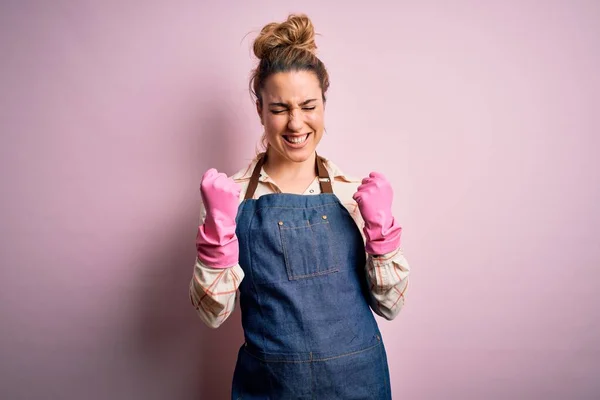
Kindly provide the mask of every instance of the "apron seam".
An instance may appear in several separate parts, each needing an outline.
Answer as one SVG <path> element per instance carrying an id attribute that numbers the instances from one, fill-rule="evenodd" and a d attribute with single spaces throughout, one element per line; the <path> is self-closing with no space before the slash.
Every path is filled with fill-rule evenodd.
<path id="1" fill-rule="evenodd" d="M 300 360 L 289 360 L 281 359 L 267 360 L 253 353 L 245 347 L 243 349 L 247 354 L 256 359 L 262 362 L 267 364 L 274 363 L 288 363 L 292 364 L 311 363 L 324 362 L 359 354 L 373 349 L 380 346 L 381 342 L 378 341 L 377 343 L 361 349 L 346 353 L 341 354 L 334 356 L 319 358 L 315 358 L 313 352 L 308 352 L 308 359 Z"/>
<path id="2" fill-rule="evenodd" d="M 341 204 L 338 198 L 336 196 L 336 201 L 331 202 L 318 205 L 309 207 L 303 207 L 281 206 L 265 206 L 256 209 L 257 212 L 266 208 L 273 209 L 292 209 L 303 210 L 321 208 L 333 205 Z M 260 196 L 263 197 L 274 195 L 290 195 L 292 194 L 280 193 L 275 193 L 271 194 Z M 313 197 L 325 195 L 326 196 L 331 194 L 318 194 Z M 310 197 L 307 195 L 297 195 L 304 197 Z M 257 201 L 260 199 L 248 199 Z"/>

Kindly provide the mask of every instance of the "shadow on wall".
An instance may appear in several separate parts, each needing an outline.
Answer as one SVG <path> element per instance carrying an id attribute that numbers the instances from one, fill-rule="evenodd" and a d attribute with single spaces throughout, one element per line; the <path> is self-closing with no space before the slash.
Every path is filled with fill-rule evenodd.
<path id="1" fill-rule="evenodd" d="M 196 323 L 200 325 L 201 335 L 196 339 L 201 342 L 199 354 L 201 358 L 202 371 L 198 389 L 199 399 L 229 399 L 231 395 L 231 384 L 238 351 L 244 340 L 238 300 L 234 313 L 217 329 L 208 328 L 196 315 Z M 237 135 L 239 131 L 231 119 L 231 115 L 226 115 L 223 111 L 223 107 L 205 107 L 210 111 L 198 125 L 202 135 L 201 149 L 199 153 L 206 157 L 202 173 L 207 169 L 213 167 L 219 171 L 231 175 L 235 170 L 231 167 L 239 164 L 241 155 L 237 145 L 238 140 Z M 247 150 L 242 152 L 248 154 Z"/>
<path id="2" fill-rule="evenodd" d="M 185 399 L 230 399 L 231 383 L 238 351 L 244 340 L 238 303 L 235 311 L 219 329 L 208 328 L 197 315 L 188 298 L 188 286 L 192 276 L 195 253 L 194 244 L 199 216 L 197 206 L 190 221 L 188 212 L 180 213 L 181 220 L 171 224 L 171 229 L 163 229 L 161 240 L 164 246 L 150 247 L 150 263 L 143 268 L 147 274 L 142 283 L 140 303 L 141 317 L 139 339 L 144 362 L 152 364 L 153 376 L 146 379 L 172 380 L 172 387 L 183 392 L 170 394 L 170 398 Z M 196 103 L 192 113 L 198 115 L 190 126 L 185 127 L 185 133 L 191 139 L 181 142 L 193 147 L 194 158 L 202 158 L 193 162 L 194 168 L 201 168 L 197 173 L 198 182 L 193 182 L 196 189 L 200 186 L 200 178 L 207 169 L 213 167 L 230 175 L 234 166 L 239 164 L 240 149 L 235 149 L 236 137 L 235 123 L 216 107 L 204 106 Z M 198 204 L 201 192 L 197 189 L 197 200 L 193 204 Z M 183 155 L 189 153 L 189 149 L 181 149 Z M 146 371 L 150 366 L 144 365 Z"/>

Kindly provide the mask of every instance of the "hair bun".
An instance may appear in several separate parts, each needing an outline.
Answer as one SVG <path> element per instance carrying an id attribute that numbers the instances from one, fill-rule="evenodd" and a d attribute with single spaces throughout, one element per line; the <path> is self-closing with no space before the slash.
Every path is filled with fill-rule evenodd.
<path id="1" fill-rule="evenodd" d="M 255 56 L 260 59 L 266 58 L 275 48 L 292 47 L 308 51 L 309 52 L 315 54 L 317 48 L 314 37 L 315 37 L 314 27 L 310 19 L 304 14 L 297 15 L 292 14 L 288 16 L 287 20 L 281 23 L 270 23 L 263 28 L 254 42 L 253 48 Z"/>

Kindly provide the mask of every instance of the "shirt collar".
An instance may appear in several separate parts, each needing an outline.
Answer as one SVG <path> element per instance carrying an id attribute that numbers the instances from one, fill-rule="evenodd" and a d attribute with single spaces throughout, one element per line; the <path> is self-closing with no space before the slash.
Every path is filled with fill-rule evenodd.
<path id="1" fill-rule="evenodd" d="M 343 172 L 340 168 L 327 158 L 320 156 L 323 159 L 325 167 L 333 180 L 337 179 L 342 180 L 347 182 L 351 182 L 353 180 L 345 174 Z M 238 172 L 232 176 L 233 179 L 239 181 L 249 180 L 258 161 L 255 157 L 252 161 L 248 167 Z M 266 172 L 261 167 L 261 171 L 259 179 L 260 182 L 273 182 Z"/>

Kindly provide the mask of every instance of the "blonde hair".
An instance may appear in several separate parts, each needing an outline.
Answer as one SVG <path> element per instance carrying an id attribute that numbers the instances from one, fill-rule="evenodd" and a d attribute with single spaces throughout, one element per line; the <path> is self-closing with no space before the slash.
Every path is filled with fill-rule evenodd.
<path id="1" fill-rule="evenodd" d="M 279 23 L 273 22 L 264 26 L 253 44 L 253 50 L 255 55 L 259 60 L 258 66 L 253 70 L 250 80 L 250 91 L 254 98 L 262 106 L 261 92 L 268 77 L 276 73 L 292 71 L 312 71 L 318 79 L 322 94 L 323 103 L 326 99 L 325 94 L 329 87 L 329 76 L 325 66 L 316 55 L 315 31 L 311 20 L 304 14 L 290 14 L 285 22 Z M 266 152 L 268 145 L 265 133 L 259 142 Z"/>

